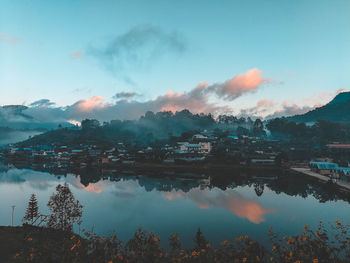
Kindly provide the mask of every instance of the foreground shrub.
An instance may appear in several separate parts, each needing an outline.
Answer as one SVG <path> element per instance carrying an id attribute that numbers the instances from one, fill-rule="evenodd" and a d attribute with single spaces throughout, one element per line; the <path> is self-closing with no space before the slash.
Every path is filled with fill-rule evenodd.
<path id="1" fill-rule="evenodd" d="M 350 238 L 348 233 L 349 225 L 344 225 L 337 221 L 327 230 L 321 221 L 315 231 L 306 226 L 299 236 L 285 236 L 275 233 L 272 227 L 268 231 L 271 242 L 265 246 L 252 240 L 249 236 L 241 236 L 231 241 L 227 240 L 222 242 L 218 247 L 212 247 L 199 228 L 195 235 L 193 249 L 182 249 L 178 234 L 169 236 L 169 249 L 165 250 L 160 245 L 160 237 L 151 232 L 139 229 L 129 241 L 124 244 L 119 240 L 115 234 L 105 237 L 101 237 L 91 232 L 84 232 L 84 238 L 70 232 L 62 232 L 52 229 L 32 227 L 25 229 L 22 240 L 18 240 L 21 246 L 17 253 L 8 262 L 64 262 L 119 263 L 123 262 L 134 263 L 165 263 L 196 262 L 200 263 L 213 262 L 223 263 L 230 262 L 271 262 L 275 263 L 286 262 L 300 263 L 304 262 L 321 263 L 337 262 L 341 263 L 349 262 L 350 254 Z"/>

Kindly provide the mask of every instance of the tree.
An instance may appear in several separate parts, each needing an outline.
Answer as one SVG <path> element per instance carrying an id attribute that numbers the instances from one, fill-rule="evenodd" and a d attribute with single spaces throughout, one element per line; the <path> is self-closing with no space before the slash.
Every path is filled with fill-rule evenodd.
<path id="1" fill-rule="evenodd" d="M 179 237 L 177 233 L 174 234 L 169 237 L 169 245 L 171 249 L 172 254 L 175 255 L 181 250 L 181 244 L 179 240 Z"/>
<path id="2" fill-rule="evenodd" d="M 98 120 L 94 119 L 86 119 L 81 122 L 81 126 L 83 130 L 88 130 L 95 129 L 100 127 L 100 122 Z"/>
<path id="3" fill-rule="evenodd" d="M 263 122 L 259 119 L 256 119 L 253 126 L 253 135 L 256 136 L 261 136 L 266 135 L 266 132 L 264 130 L 264 126 Z"/>
<path id="4" fill-rule="evenodd" d="M 38 203 L 35 194 L 32 194 L 29 200 L 25 215 L 23 219 L 23 223 L 29 224 L 33 225 L 40 215 L 38 209 Z"/>
<path id="5" fill-rule="evenodd" d="M 249 130 L 243 127 L 239 126 L 237 129 L 237 134 L 240 136 L 244 135 L 248 135 L 249 134 Z"/>
<path id="6" fill-rule="evenodd" d="M 66 182 L 63 186 L 59 184 L 56 188 L 56 192 L 51 196 L 49 201 L 47 205 L 50 210 L 53 213 L 49 216 L 47 225 L 52 228 L 59 229 L 65 231 L 72 231 L 74 223 L 80 221 L 82 216 L 82 210 L 83 206 L 79 202 L 78 200 L 75 200 L 74 196 L 69 188 L 68 184 Z"/>
<path id="7" fill-rule="evenodd" d="M 205 249 L 208 243 L 208 242 L 201 231 L 199 227 L 197 231 L 194 239 L 195 249 L 199 250 L 201 249 Z"/>

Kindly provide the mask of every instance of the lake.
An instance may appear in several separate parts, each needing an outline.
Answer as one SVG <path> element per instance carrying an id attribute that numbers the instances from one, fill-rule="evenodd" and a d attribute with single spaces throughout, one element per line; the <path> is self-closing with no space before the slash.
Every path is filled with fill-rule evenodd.
<path id="1" fill-rule="evenodd" d="M 128 176 L 116 173 L 113 177 L 107 176 L 98 176 L 90 179 L 83 175 L 68 174 L 64 176 L 53 175 L 47 172 L 13 168 L 1 165 L 0 174 L 0 225 L 11 225 L 11 205 L 16 205 L 14 221 L 16 225 L 20 225 L 23 218 L 29 197 L 34 192 L 37 196 L 41 213 L 48 214 L 46 205 L 56 186 L 61 183 L 67 182 L 75 196 L 84 207 L 82 228 L 93 229 L 97 234 L 107 234 L 115 230 L 119 238 L 125 241 L 132 237 L 133 233 L 140 227 L 156 233 L 161 236 L 161 244 L 166 247 L 169 234 L 178 233 L 183 245 L 187 247 L 191 246 L 194 235 L 199 226 L 209 241 L 215 245 L 226 239 L 230 240 L 241 235 L 250 235 L 253 239 L 263 242 L 267 240 L 267 231 L 270 226 L 274 226 L 277 231 L 287 234 L 296 234 L 302 231 L 305 224 L 316 228 L 318 221 L 331 222 L 339 220 L 345 223 L 350 223 L 350 206 L 348 197 L 341 196 L 335 192 L 326 190 L 326 186 L 319 185 L 313 181 L 302 177 L 288 176 L 281 178 L 262 178 L 229 176 L 222 180 L 212 176 L 208 179 L 172 178 L 154 178 L 142 175 L 134 176 Z"/>

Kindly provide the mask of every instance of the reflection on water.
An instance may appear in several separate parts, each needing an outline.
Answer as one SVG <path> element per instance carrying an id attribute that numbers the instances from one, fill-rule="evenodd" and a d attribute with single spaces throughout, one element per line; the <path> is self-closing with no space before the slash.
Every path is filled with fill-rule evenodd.
<path id="1" fill-rule="evenodd" d="M 93 228 L 98 234 L 104 234 L 114 229 L 122 240 L 127 240 L 139 226 L 157 232 L 164 240 L 172 233 L 178 232 L 185 245 L 190 246 L 193 235 L 199 226 L 205 234 L 213 243 L 232 238 L 243 234 L 247 234 L 260 241 L 265 241 L 267 228 L 272 225 L 278 230 L 291 234 L 300 232 L 305 224 L 316 225 L 319 220 L 330 222 L 338 219 L 345 222 L 350 222 L 349 203 L 349 197 L 337 193 L 304 178 L 289 177 L 257 179 L 253 177 L 211 175 L 208 179 L 172 178 L 153 178 L 146 176 L 124 176 L 120 175 L 106 176 L 98 176 L 89 174 L 56 176 L 49 173 L 24 169 L 9 168 L 2 166 L 0 170 L 0 225 L 8 225 L 10 221 L 10 205 L 16 205 L 15 218 L 15 223 L 20 225 L 30 193 L 35 193 L 38 197 L 41 213 L 48 213 L 46 204 L 58 183 L 67 182 L 78 200 L 84 205 L 83 224 L 85 228 Z"/>
<path id="2" fill-rule="evenodd" d="M 180 191 L 162 192 L 163 195 L 170 201 L 174 200 L 178 198 L 186 198 L 190 200 L 194 203 L 201 209 L 210 209 L 210 207 L 223 208 L 239 217 L 248 219 L 252 223 L 258 224 L 265 221 L 264 215 L 273 211 L 273 209 L 265 208 L 257 201 L 247 198 L 243 196 L 238 192 L 234 190 L 230 189 L 225 191 L 215 189 L 212 191 L 204 191 L 198 188 L 194 188 L 187 193 Z"/>

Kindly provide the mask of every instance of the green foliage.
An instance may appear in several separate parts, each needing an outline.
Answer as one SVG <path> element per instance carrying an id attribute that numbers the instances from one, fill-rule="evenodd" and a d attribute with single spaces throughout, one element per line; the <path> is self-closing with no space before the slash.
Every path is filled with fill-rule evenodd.
<path id="1" fill-rule="evenodd" d="M 65 183 L 63 186 L 59 184 L 56 188 L 56 192 L 51 196 L 49 201 L 47 205 L 52 213 L 48 219 L 47 225 L 48 227 L 64 231 L 72 231 L 74 223 L 80 221 L 82 216 L 82 206 L 74 197 L 72 193 L 69 188 L 68 184 Z"/>

